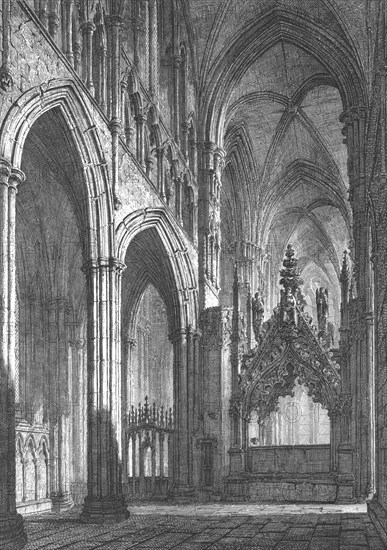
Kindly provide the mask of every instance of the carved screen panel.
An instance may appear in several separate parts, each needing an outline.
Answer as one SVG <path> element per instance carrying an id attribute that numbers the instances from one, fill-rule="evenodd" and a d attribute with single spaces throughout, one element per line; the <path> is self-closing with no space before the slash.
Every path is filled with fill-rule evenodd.
<path id="1" fill-rule="evenodd" d="M 303 445 L 330 444 L 330 422 L 327 411 L 318 403 L 314 403 L 308 395 L 307 388 L 296 381 L 293 391 L 294 396 L 279 397 L 277 411 L 271 413 L 269 417 L 264 421 L 263 425 L 258 425 L 256 417 L 252 417 L 249 427 L 249 445 L 260 446 Z"/>

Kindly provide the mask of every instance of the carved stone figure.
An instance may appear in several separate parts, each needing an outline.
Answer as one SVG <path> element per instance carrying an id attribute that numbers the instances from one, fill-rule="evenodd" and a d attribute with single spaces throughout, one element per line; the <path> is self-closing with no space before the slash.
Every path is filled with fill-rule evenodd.
<path id="1" fill-rule="evenodd" d="M 281 290 L 281 303 L 282 321 L 286 323 L 291 323 L 295 324 L 296 320 L 296 300 L 291 290 L 290 285 L 285 290 Z"/>
<path id="2" fill-rule="evenodd" d="M 252 300 L 252 320 L 254 335 L 258 344 L 259 341 L 259 336 L 262 324 L 264 313 L 264 302 L 259 289 L 255 294 L 254 298 Z"/>
<path id="3" fill-rule="evenodd" d="M 327 343 L 328 347 L 334 347 L 335 343 L 334 337 L 335 333 L 334 323 L 328 322 L 327 325 Z"/>
<path id="4" fill-rule="evenodd" d="M 320 333 L 325 335 L 327 328 L 327 321 L 329 312 L 328 299 L 328 289 L 321 287 L 316 290 L 316 303 L 317 307 L 318 327 Z"/>

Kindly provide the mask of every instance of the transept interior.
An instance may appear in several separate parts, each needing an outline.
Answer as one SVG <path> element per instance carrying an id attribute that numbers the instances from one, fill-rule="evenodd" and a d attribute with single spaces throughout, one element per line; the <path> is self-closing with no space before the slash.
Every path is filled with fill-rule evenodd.
<path id="1" fill-rule="evenodd" d="M 0 460 L 0 547 L 20 548 L 26 543 L 22 514 L 78 507 L 84 523 L 114 523 L 127 519 L 133 500 L 214 501 L 366 502 L 374 524 L 387 536 L 387 487 L 385 358 L 386 174 L 386 10 L 384 0 L 262 0 L 135 0 L 3 1 L 1 10 L 0 127 L 0 383 L 0 441 L 8 441 Z"/>

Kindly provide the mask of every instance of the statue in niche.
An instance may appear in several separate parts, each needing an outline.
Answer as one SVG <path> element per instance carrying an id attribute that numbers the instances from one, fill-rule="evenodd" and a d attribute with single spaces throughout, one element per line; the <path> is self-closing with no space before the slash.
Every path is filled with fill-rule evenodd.
<path id="1" fill-rule="evenodd" d="M 282 321 L 285 323 L 296 324 L 296 300 L 291 290 L 291 286 L 287 286 L 285 290 L 281 290 L 281 303 Z"/>
<path id="2" fill-rule="evenodd" d="M 252 298 L 252 322 L 255 339 L 258 344 L 259 342 L 259 337 L 263 319 L 264 315 L 264 302 L 259 289 L 255 294 L 254 298 Z"/>
<path id="3" fill-rule="evenodd" d="M 329 322 L 328 321 L 327 328 L 327 343 L 328 347 L 334 347 L 335 343 L 334 338 L 335 328 L 333 323 Z"/>
<path id="4" fill-rule="evenodd" d="M 328 289 L 321 287 L 316 290 L 316 303 L 317 307 L 318 329 L 320 334 L 325 334 L 327 330 L 327 321 L 329 312 L 328 299 Z"/>

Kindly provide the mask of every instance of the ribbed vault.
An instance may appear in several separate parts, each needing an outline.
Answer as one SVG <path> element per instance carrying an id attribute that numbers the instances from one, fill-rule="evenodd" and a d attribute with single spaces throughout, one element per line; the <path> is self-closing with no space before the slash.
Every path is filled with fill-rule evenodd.
<path id="1" fill-rule="evenodd" d="M 345 25 L 327 2 L 321 2 L 318 13 L 295 13 L 296 2 L 265 2 L 250 7 L 250 18 L 237 18 L 240 8 L 230 1 L 219 7 L 218 16 L 233 13 L 234 29 L 243 22 L 240 32 L 224 40 L 220 33 L 227 35 L 227 30 L 217 25 L 210 31 L 219 35 L 207 44 L 208 63 L 204 66 L 212 77 L 208 86 L 207 136 L 215 136 L 227 152 L 222 191 L 222 224 L 223 248 L 226 252 L 235 249 L 235 243 L 247 242 L 270 254 L 271 272 L 277 274 L 287 242 L 293 242 L 301 261 L 302 276 L 314 276 L 310 287 L 321 286 L 328 288 L 333 302 L 340 302 L 338 278 L 343 250 L 349 246 L 352 222 L 348 196 L 347 149 L 343 142 L 341 114 L 350 105 L 363 105 L 366 99 L 361 69 Z M 331 22 L 327 28 L 335 30 L 336 38 L 333 42 L 327 33 L 317 40 L 319 25 L 328 18 Z M 309 42 L 312 38 L 308 28 L 314 18 L 314 46 Z M 334 311 L 334 323 L 339 323 L 339 311 Z M 214 112 L 222 113 L 217 119 L 211 116 Z M 304 20 L 304 29 L 298 28 Z M 272 280 L 272 289 L 278 281 Z M 213 58 L 214 50 L 220 54 Z"/>
<path id="2" fill-rule="evenodd" d="M 140 300 L 148 285 L 152 284 L 158 292 L 166 305 L 169 329 L 170 333 L 180 327 L 180 307 L 176 282 L 170 260 L 158 233 L 153 227 L 137 234 L 131 242 L 126 253 L 125 262 L 129 268 L 123 273 L 122 290 L 123 318 L 123 326 L 132 327 L 135 321 Z"/>

